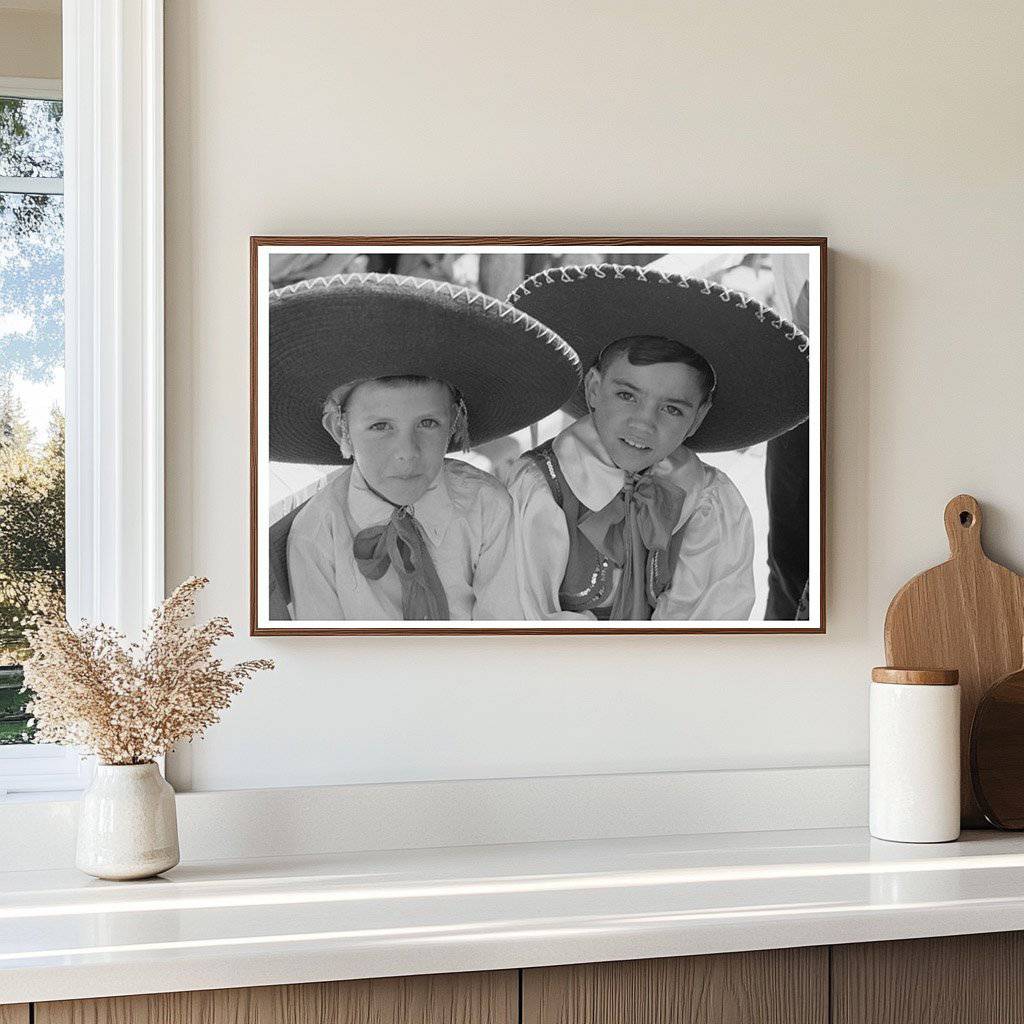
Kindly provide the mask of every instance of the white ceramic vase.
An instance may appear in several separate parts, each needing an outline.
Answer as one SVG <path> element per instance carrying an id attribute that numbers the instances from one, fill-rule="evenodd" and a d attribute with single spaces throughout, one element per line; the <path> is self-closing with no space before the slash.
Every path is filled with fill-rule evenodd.
<path id="1" fill-rule="evenodd" d="M 80 800 L 76 866 L 84 872 L 103 879 L 125 880 L 151 877 L 169 869 L 180 861 L 174 790 L 162 776 L 157 765 L 150 762 L 138 765 L 97 765 L 93 781 Z"/>

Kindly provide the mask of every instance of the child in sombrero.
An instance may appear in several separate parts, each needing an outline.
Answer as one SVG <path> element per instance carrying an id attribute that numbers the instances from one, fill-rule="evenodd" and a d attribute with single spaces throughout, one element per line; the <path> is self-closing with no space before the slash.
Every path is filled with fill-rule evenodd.
<path id="1" fill-rule="evenodd" d="M 296 513 L 287 532 L 287 590 L 293 618 L 301 621 L 522 619 L 516 583 L 510 497 L 498 480 L 462 461 L 444 458 L 449 451 L 512 433 L 558 407 L 578 384 L 577 357 L 553 332 L 501 301 L 443 282 L 375 274 L 352 274 L 297 284 L 270 294 L 270 435 L 272 460 L 346 465 Z M 527 368 L 520 358 L 524 345 L 530 354 Z"/>
<path id="2" fill-rule="evenodd" d="M 725 473 L 704 463 L 696 452 L 738 450 L 774 437 L 806 419 L 808 408 L 806 338 L 771 310 L 745 296 L 702 281 L 636 267 L 593 265 L 549 270 L 526 280 L 508 299 L 555 330 L 576 349 L 587 375 L 567 409 L 580 418 L 553 439 L 523 457 L 509 485 L 515 507 L 520 584 L 527 618 L 735 621 L 748 619 L 754 602 L 752 521 L 743 498 Z"/>

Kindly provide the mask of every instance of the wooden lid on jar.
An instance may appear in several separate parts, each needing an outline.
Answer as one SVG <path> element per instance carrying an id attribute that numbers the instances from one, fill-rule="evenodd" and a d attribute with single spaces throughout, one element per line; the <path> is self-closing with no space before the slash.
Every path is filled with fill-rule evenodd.
<path id="1" fill-rule="evenodd" d="M 872 671 L 872 682 L 879 683 L 914 685 L 957 685 L 959 680 L 959 672 L 955 669 L 921 668 L 910 669 L 887 667 L 874 667 Z"/>

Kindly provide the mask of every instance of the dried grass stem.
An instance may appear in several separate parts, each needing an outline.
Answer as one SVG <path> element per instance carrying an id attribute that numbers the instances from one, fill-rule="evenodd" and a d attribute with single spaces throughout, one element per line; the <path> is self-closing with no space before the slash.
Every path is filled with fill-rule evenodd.
<path id="1" fill-rule="evenodd" d="M 196 737 L 216 722 L 246 681 L 258 671 L 274 669 L 272 660 L 251 660 L 227 667 L 213 653 L 218 642 L 233 635 L 228 619 L 219 616 L 200 626 L 184 625 L 194 614 L 197 595 L 209 580 L 192 576 L 155 610 L 140 643 L 128 644 L 124 634 L 103 624 L 93 625 L 83 621 L 77 629 L 71 627 L 62 613 L 52 608 L 37 617 L 32 642 L 33 654 L 25 663 L 25 687 L 35 695 L 27 706 L 37 721 L 35 741 L 79 747 L 97 755 L 102 763 L 124 765 L 150 762 L 179 742 Z"/>

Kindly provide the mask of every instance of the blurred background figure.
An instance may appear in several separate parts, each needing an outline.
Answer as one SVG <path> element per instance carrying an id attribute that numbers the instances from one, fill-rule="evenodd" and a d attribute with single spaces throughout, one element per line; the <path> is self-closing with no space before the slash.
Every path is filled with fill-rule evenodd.
<path id="1" fill-rule="evenodd" d="M 807 596 L 809 569 L 809 423 L 805 423 L 768 442 L 765 479 L 769 511 L 769 591 L 765 620 L 808 620 Z M 809 260 L 805 255 L 774 254 L 770 257 L 775 286 L 771 306 L 809 336 Z"/>
<path id="2" fill-rule="evenodd" d="M 298 254 L 274 254 L 270 261 L 270 288 L 275 289 L 302 281 L 344 273 L 366 272 L 368 264 L 368 256 L 360 254 L 326 253 L 318 254 L 296 253 Z"/>

